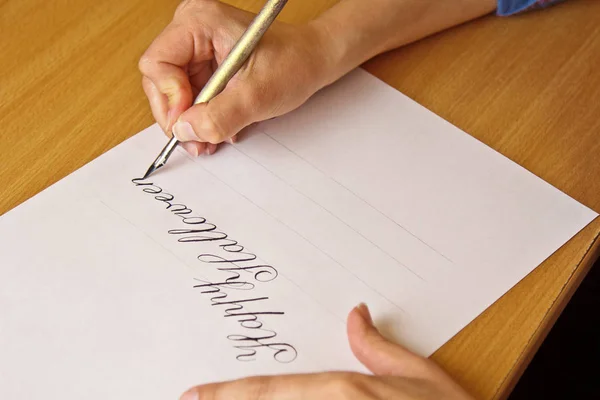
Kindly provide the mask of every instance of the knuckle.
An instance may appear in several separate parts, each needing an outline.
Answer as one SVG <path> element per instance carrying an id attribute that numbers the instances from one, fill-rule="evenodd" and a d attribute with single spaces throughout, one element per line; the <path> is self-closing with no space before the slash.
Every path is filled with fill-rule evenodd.
<path id="1" fill-rule="evenodd" d="M 138 62 L 138 68 L 141 73 L 145 76 L 149 74 L 150 72 L 151 65 L 153 61 L 152 60 L 147 54 L 143 54 L 140 58 Z"/>

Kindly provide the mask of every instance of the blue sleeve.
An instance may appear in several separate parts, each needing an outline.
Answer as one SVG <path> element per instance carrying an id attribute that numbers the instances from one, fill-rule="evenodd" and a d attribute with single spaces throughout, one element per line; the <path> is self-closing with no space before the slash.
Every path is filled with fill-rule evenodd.
<path id="1" fill-rule="evenodd" d="M 544 7 L 560 2 L 565 0 L 498 0 L 497 10 L 497 14 L 501 16 L 507 16 L 515 14 L 526 11 L 530 9 Z"/>

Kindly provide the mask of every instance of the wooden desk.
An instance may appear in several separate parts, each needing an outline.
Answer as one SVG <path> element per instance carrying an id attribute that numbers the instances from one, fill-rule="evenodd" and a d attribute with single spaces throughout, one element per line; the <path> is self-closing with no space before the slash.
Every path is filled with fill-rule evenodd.
<path id="1" fill-rule="evenodd" d="M 489 16 L 379 57 L 366 64 L 366 69 L 433 111 L 593 209 L 600 212 L 600 60 L 600 1 L 573 0 L 545 11 L 507 19 Z M 0 0 L 0 148 L 2 152 L 0 167 L 0 213 L 4 213 L 154 122 L 136 71 L 138 58 L 170 19 L 178 1 L 158 0 L 130 0 L 78 1 Z M 596 220 L 435 354 L 433 358 L 480 399 L 501 398 L 507 394 L 588 269 L 600 253 L 600 220 Z M 335 2 L 331 0 L 291 1 L 280 18 L 296 24 L 312 18 Z M 260 0 L 230 2 L 255 13 L 261 7 Z"/>

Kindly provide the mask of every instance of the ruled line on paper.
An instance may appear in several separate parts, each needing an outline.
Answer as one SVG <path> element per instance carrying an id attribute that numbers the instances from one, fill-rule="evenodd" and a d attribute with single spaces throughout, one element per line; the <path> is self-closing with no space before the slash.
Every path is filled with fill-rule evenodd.
<path id="1" fill-rule="evenodd" d="M 242 197 L 269 216 L 293 232 L 330 260 L 350 274 L 373 292 L 377 294 L 404 313 L 408 314 L 406 310 L 383 294 L 378 290 L 374 288 L 336 259 L 322 249 L 299 232 L 280 219 L 272 214 L 230 185 L 199 162 L 192 158 L 185 156 L 190 160 L 200 166 L 202 169 L 215 178 L 224 185 Z M 424 281 L 420 276 L 411 271 L 415 276 Z M 279 179 L 274 173 L 273 175 Z"/>
<path id="2" fill-rule="evenodd" d="M 277 179 L 291 188 L 297 193 L 317 206 L 351 230 L 368 242 L 387 256 L 395 261 L 398 265 L 407 270 L 422 281 L 426 281 L 422 276 L 392 255 L 358 231 L 353 227 L 333 213 L 328 209 L 309 196 L 299 190 L 288 182 L 284 180 L 259 161 L 255 159 L 237 147 L 235 147 L 236 150 L 276 177 Z"/>
<path id="3" fill-rule="evenodd" d="M 258 130 L 269 138 L 306 163 L 336 184 L 354 196 L 367 206 L 381 215 L 414 238 L 445 259 L 451 263 L 454 264 L 452 260 L 441 252 L 413 233 L 405 227 L 390 217 L 382 211 L 375 207 L 349 188 L 341 183 L 333 177 L 328 175 L 318 167 L 314 165 L 281 142 L 276 139 L 267 132 L 261 129 Z"/>

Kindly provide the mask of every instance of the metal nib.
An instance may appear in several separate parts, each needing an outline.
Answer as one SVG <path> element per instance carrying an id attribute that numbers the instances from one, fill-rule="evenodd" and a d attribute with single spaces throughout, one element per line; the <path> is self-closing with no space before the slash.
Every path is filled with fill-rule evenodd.
<path id="1" fill-rule="evenodd" d="M 163 165 L 157 165 L 153 163 L 149 168 L 142 179 L 143 180 L 147 179 L 151 174 L 162 166 Z"/>
<path id="2" fill-rule="evenodd" d="M 150 176 L 153 172 L 159 169 L 164 166 L 171 155 L 175 149 L 179 142 L 175 137 L 172 137 L 167 144 L 163 149 L 159 155 L 151 165 L 142 179 L 144 180 Z"/>

